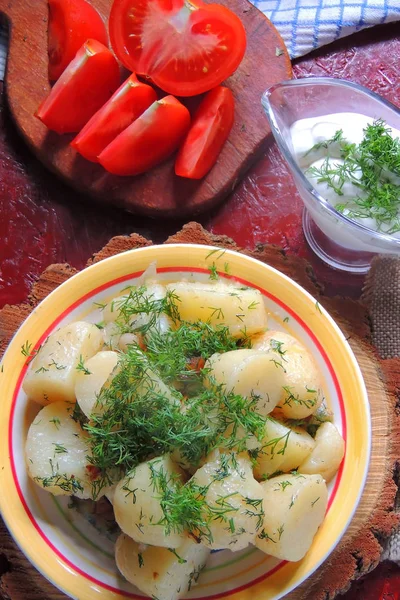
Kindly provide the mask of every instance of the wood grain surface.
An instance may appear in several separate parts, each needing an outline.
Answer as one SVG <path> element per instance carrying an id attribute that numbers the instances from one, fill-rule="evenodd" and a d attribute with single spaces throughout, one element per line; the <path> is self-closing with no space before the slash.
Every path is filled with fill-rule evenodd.
<path id="1" fill-rule="evenodd" d="M 6 16 L 10 24 L 10 43 L 6 77 L 6 92 L 13 119 L 31 149 L 44 164 L 74 188 L 106 204 L 121 206 L 129 211 L 156 217 L 183 218 L 214 207 L 228 195 L 247 170 L 267 147 L 272 137 L 261 107 L 261 94 L 272 84 L 291 77 L 291 64 L 283 42 L 275 28 L 263 14 L 246 0 L 220 0 L 241 18 L 247 33 L 247 50 L 240 67 L 226 82 L 233 92 L 236 106 L 234 126 L 214 168 L 199 182 L 174 176 L 174 157 L 145 174 L 134 177 L 120 177 L 108 174 L 100 165 L 87 161 L 68 145 L 74 135 L 59 135 L 50 131 L 33 115 L 40 102 L 51 91 L 47 76 L 47 25 L 48 15 L 47 0 L 0 0 L 0 13 Z M 106 20 L 112 0 L 93 0 L 93 4 Z M 192 111 L 198 99 L 185 101 Z"/>
<path id="2" fill-rule="evenodd" d="M 353 581 L 374 568 L 380 560 L 383 542 L 399 525 L 399 515 L 393 511 L 397 489 L 397 478 L 396 465 L 400 455 L 400 422 L 397 402 L 400 385 L 400 359 L 379 360 L 370 343 L 370 325 L 366 308 L 358 302 L 341 298 L 327 298 L 315 278 L 309 264 L 303 259 L 288 255 L 280 248 L 275 246 L 259 246 L 256 251 L 241 250 L 230 238 L 210 234 L 197 223 L 189 223 L 179 232 L 168 239 L 166 243 L 188 242 L 210 244 L 241 251 L 274 267 L 292 278 L 314 295 L 335 319 L 346 336 L 357 358 L 367 386 L 370 402 L 373 435 L 371 462 L 366 487 L 355 515 L 346 533 L 327 561 L 297 590 L 286 596 L 287 600 L 331 600 L 347 590 Z M 15 545 L 2 522 L 0 528 L 0 592 L 6 600 L 65 600 L 65 596 L 57 590 L 32 567 Z M 68 265 L 51 265 L 42 275 L 32 289 L 28 302 L 17 306 L 6 306 L 0 313 L 0 352 L 4 351 L 15 330 L 37 304 L 51 291 L 77 271 Z M 152 242 L 136 234 L 114 237 L 105 247 L 90 260 L 89 264 L 130 249 L 142 247 Z"/>

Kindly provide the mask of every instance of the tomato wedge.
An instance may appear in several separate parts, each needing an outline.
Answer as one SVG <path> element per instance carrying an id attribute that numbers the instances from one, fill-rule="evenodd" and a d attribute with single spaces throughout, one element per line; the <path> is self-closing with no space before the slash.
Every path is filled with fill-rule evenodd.
<path id="1" fill-rule="evenodd" d="M 149 76 L 157 86 L 169 93 L 181 96 L 189 96 L 199 94 L 212 89 L 233 73 L 239 65 L 244 55 L 246 44 L 245 28 L 239 18 L 227 8 L 216 4 L 205 4 L 200 0 L 114 0 L 111 11 L 109 25 L 110 40 L 115 53 L 121 62 L 130 70 Z"/>
<path id="2" fill-rule="evenodd" d="M 38 108 L 36 115 L 48 128 L 59 133 L 75 132 L 80 130 L 100 107 L 108 100 L 119 84 L 120 78 L 120 73 L 117 61 L 109 49 L 99 42 L 92 40 L 87 40 L 80 49 L 73 60 L 53 87 L 49 95 Z"/>
<path id="3" fill-rule="evenodd" d="M 97 163 L 99 155 L 111 141 L 144 112 L 158 98 L 155 91 L 152 87 L 140 82 L 133 73 L 103 106 L 98 110 L 70 144 L 82 155 L 89 160 Z"/>
<path id="4" fill-rule="evenodd" d="M 230 133 L 234 119 L 234 99 L 230 89 L 219 86 L 208 93 L 201 103 L 194 117 L 192 125 L 178 154 L 175 165 L 175 173 L 179 176 L 194 179 L 200 179 L 211 169 Z"/>
<path id="5" fill-rule="evenodd" d="M 49 0 L 48 45 L 48 52 L 49 60 L 48 73 L 50 81 L 57 80 L 76 54 L 85 41 L 92 38 L 107 46 L 108 40 L 105 24 L 96 9 L 85 0 Z"/>
<path id="6" fill-rule="evenodd" d="M 143 114 L 112 141 L 99 156 L 99 161 L 106 170 L 117 175 L 136 175 L 146 171 L 164 160 L 176 150 L 190 127 L 190 115 L 188 109 L 172 96 L 168 96 L 153 103 Z"/>

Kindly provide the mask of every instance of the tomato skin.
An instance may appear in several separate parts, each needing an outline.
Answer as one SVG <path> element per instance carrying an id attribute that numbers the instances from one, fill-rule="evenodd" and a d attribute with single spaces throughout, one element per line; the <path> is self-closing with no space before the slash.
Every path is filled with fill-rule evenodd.
<path id="1" fill-rule="evenodd" d="M 201 103 L 193 119 L 192 125 L 179 151 L 175 165 L 175 175 L 192 179 L 200 179 L 205 176 L 215 163 L 220 152 L 228 137 L 234 122 L 234 100 L 231 89 L 220 86 L 209 91 Z"/>
<path id="2" fill-rule="evenodd" d="M 99 157 L 99 161 L 106 170 L 116 175 L 128 176 L 143 173 L 167 158 L 176 150 L 190 127 L 190 115 L 188 109 L 172 96 L 168 96 L 153 103 L 145 112 L 106 147 Z"/>
<path id="3" fill-rule="evenodd" d="M 49 11 L 48 34 L 48 50 L 49 60 L 48 73 L 50 81 L 54 81 L 58 79 L 86 40 L 93 39 L 106 45 L 108 44 L 108 38 L 106 28 L 101 16 L 94 7 L 85 0 L 48 0 Z"/>
<path id="4" fill-rule="evenodd" d="M 140 82 L 133 73 L 117 90 L 113 95 L 93 116 L 70 144 L 86 159 L 98 163 L 98 156 L 110 142 L 143 113 L 158 98 L 154 88 Z"/>
<path id="5" fill-rule="evenodd" d="M 246 35 L 244 27 L 239 18 L 226 7 L 216 4 L 205 4 L 200 0 L 114 0 L 111 10 L 109 25 L 110 41 L 115 53 L 121 62 L 130 70 L 149 76 L 157 86 L 170 94 L 181 96 L 192 96 L 208 91 L 219 84 L 236 70 L 243 58 L 246 46 Z"/>
<path id="6" fill-rule="evenodd" d="M 49 95 L 41 104 L 35 115 L 50 129 L 59 133 L 69 133 L 79 131 L 102 105 L 107 101 L 118 86 L 120 81 L 120 73 L 117 61 L 108 48 L 95 40 L 87 40 L 80 49 L 73 60 L 52 88 Z"/>

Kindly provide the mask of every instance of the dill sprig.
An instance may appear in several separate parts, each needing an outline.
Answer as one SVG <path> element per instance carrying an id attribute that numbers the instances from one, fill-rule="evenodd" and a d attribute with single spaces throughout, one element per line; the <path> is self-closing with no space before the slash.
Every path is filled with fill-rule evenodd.
<path id="1" fill-rule="evenodd" d="M 115 322 L 121 333 L 136 332 L 144 334 L 157 327 L 158 320 L 162 314 L 166 315 L 174 322 L 179 321 L 179 312 L 177 306 L 177 302 L 178 298 L 174 292 L 167 290 L 166 295 L 161 298 L 156 298 L 153 293 L 149 293 L 145 285 L 138 287 L 132 287 L 126 288 L 124 295 L 114 299 L 110 305 L 110 310 L 118 315 Z"/>
<path id="2" fill-rule="evenodd" d="M 237 340 L 229 333 L 229 328 L 221 324 L 213 326 L 208 323 L 199 321 L 195 323 L 182 322 L 176 330 L 172 330 L 162 333 L 157 329 L 150 331 L 146 341 L 146 354 L 150 362 L 154 364 L 166 383 L 189 377 L 194 377 L 197 373 L 188 367 L 189 360 L 194 357 L 206 359 L 215 353 L 222 353 L 237 349 Z"/>
<path id="3" fill-rule="evenodd" d="M 310 176 L 316 178 L 319 183 L 325 183 L 339 196 L 343 196 L 343 188 L 346 183 L 350 183 L 357 187 L 361 192 L 346 202 L 340 202 L 335 205 L 335 209 L 349 218 L 359 220 L 372 218 L 377 222 L 377 230 L 390 234 L 400 231 L 400 187 L 399 183 L 400 171 L 400 139 L 392 137 L 391 130 L 382 119 L 378 119 L 364 129 L 364 137 L 360 144 L 349 144 L 343 137 L 341 129 L 332 138 L 313 147 L 307 154 L 322 147 L 327 148 L 333 143 L 339 144 L 341 158 L 344 164 L 338 162 L 328 156 L 319 167 L 312 166 L 305 172 Z"/>

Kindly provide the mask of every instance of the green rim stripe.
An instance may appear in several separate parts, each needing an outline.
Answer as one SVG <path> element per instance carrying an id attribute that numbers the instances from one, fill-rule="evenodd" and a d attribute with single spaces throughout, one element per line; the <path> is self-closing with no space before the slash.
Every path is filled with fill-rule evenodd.
<path id="1" fill-rule="evenodd" d="M 87 537 L 68 517 L 56 498 L 55 496 L 51 495 L 52 499 L 60 513 L 76 533 L 85 541 L 91 546 L 104 555 L 114 560 L 114 555 L 104 550 Z"/>
<path id="2" fill-rule="evenodd" d="M 206 568 L 201 572 L 208 573 L 214 571 L 216 571 L 230 566 L 242 561 L 242 560 L 247 558 L 253 554 L 257 551 L 257 548 L 252 547 L 246 554 L 245 554 L 220 565 L 215 566 L 215 567 Z M 240 574 L 239 572 L 238 577 Z"/>

